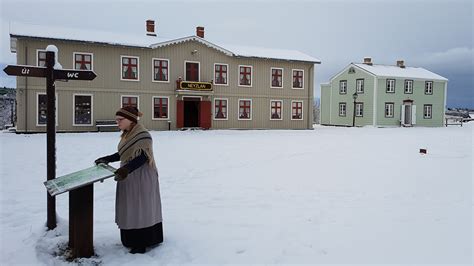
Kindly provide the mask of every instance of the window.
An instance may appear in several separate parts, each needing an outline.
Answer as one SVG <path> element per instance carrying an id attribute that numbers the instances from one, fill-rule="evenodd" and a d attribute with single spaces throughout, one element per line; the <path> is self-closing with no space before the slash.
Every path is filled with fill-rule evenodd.
<path id="1" fill-rule="evenodd" d="M 79 70 L 92 70 L 92 54 L 90 53 L 73 53 L 74 59 L 74 69 Z"/>
<path id="2" fill-rule="evenodd" d="M 186 61 L 185 64 L 185 81 L 192 81 L 199 82 L 200 80 L 200 62 L 194 62 Z"/>
<path id="3" fill-rule="evenodd" d="M 386 92 L 389 93 L 394 93 L 395 91 L 395 80 L 393 79 L 387 79 L 386 88 Z"/>
<path id="4" fill-rule="evenodd" d="M 271 88 L 282 88 L 283 86 L 283 69 L 281 68 L 271 68 Z"/>
<path id="5" fill-rule="evenodd" d="M 227 120 L 227 99 L 215 99 L 214 102 L 214 119 L 218 120 L 220 119 Z"/>
<path id="6" fill-rule="evenodd" d="M 270 105 L 271 107 L 271 115 L 270 119 L 273 120 L 282 120 L 282 101 L 280 100 L 272 100 Z"/>
<path id="7" fill-rule="evenodd" d="M 296 70 L 291 71 L 293 72 L 292 75 L 293 79 L 292 84 L 293 84 L 292 88 L 297 89 L 303 89 L 304 85 L 303 83 L 304 81 L 304 72 L 305 71 L 296 69 Z"/>
<path id="8" fill-rule="evenodd" d="M 46 51 L 44 50 L 37 50 L 37 66 L 44 67 L 46 66 Z"/>
<path id="9" fill-rule="evenodd" d="M 433 82 L 431 81 L 426 81 L 425 84 L 425 94 L 431 94 L 429 95 L 433 94 Z"/>
<path id="10" fill-rule="evenodd" d="M 432 117 L 432 105 L 430 104 L 426 105 L 424 105 L 424 109 L 423 114 L 425 119 L 431 119 Z"/>
<path id="11" fill-rule="evenodd" d="M 364 93 L 364 79 L 357 79 L 356 82 L 356 87 L 357 93 Z"/>
<path id="12" fill-rule="evenodd" d="M 137 80 L 138 82 L 138 75 L 139 71 L 138 66 L 138 62 L 139 58 L 137 57 L 133 57 L 121 56 L 122 73 L 121 78 L 122 76 L 122 80 Z"/>
<path id="13" fill-rule="evenodd" d="M 38 94 L 37 101 L 37 124 L 40 125 L 46 125 L 47 121 L 47 95 L 45 94 Z"/>
<path id="14" fill-rule="evenodd" d="M 74 95 L 74 125 L 92 125 L 92 95 Z"/>
<path id="15" fill-rule="evenodd" d="M 122 96 L 121 105 L 122 109 L 124 107 L 134 107 L 138 108 L 138 96 Z"/>
<path id="16" fill-rule="evenodd" d="M 251 120 L 251 100 L 239 100 L 239 120 Z"/>
<path id="17" fill-rule="evenodd" d="M 47 123 L 47 94 L 45 93 L 37 93 L 37 118 L 36 122 L 37 126 L 45 126 Z M 58 96 L 56 93 L 56 101 L 55 105 L 56 113 L 56 125 L 58 125 Z"/>
<path id="18" fill-rule="evenodd" d="M 413 80 L 405 80 L 405 84 L 404 89 L 405 94 L 412 94 L 413 92 Z"/>
<path id="19" fill-rule="evenodd" d="M 292 101 L 292 120 L 302 120 L 303 118 L 303 102 L 301 101 Z"/>
<path id="20" fill-rule="evenodd" d="M 388 118 L 393 118 L 394 116 L 394 103 L 385 103 L 385 117 Z"/>
<path id="21" fill-rule="evenodd" d="M 167 59 L 155 59 L 154 57 L 153 62 L 153 81 L 162 82 L 169 82 L 169 60 Z"/>
<path id="22" fill-rule="evenodd" d="M 339 116 L 341 116 L 345 117 L 346 115 L 346 103 L 339 103 Z"/>
<path id="23" fill-rule="evenodd" d="M 341 80 L 340 83 L 339 93 L 342 94 L 346 94 L 347 92 L 347 81 L 345 80 Z"/>
<path id="24" fill-rule="evenodd" d="M 168 97 L 153 97 L 153 119 L 168 119 L 168 117 L 169 111 L 168 113 L 169 107 L 169 103 L 168 105 L 169 100 Z"/>
<path id="25" fill-rule="evenodd" d="M 219 85 L 228 85 L 228 65 L 226 64 L 214 64 L 214 84 Z"/>
<path id="26" fill-rule="evenodd" d="M 363 117 L 363 103 L 356 103 L 356 114 L 354 114 L 358 117 Z"/>
<path id="27" fill-rule="evenodd" d="M 242 86 L 251 86 L 252 78 L 252 66 L 243 66 L 239 65 L 239 85 Z"/>

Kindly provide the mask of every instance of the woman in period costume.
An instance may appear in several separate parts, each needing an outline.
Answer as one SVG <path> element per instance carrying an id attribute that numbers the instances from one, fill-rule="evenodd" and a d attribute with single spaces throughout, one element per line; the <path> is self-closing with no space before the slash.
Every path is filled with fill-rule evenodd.
<path id="1" fill-rule="evenodd" d="M 158 174 L 153 155 L 152 139 L 150 133 L 138 121 L 139 117 L 143 115 L 134 107 L 126 107 L 119 109 L 116 113 L 116 121 L 119 127 L 122 131 L 121 139 L 118 145 L 118 152 L 111 155 L 99 158 L 95 162 L 96 164 L 120 161 L 120 168 L 115 171 L 115 180 L 117 181 L 116 194 L 116 216 L 115 220 L 120 230 L 122 244 L 126 247 L 131 248 L 130 253 L 145 253 L 147 247 L 153 246 L 163 242 L 162 216 Z"/>

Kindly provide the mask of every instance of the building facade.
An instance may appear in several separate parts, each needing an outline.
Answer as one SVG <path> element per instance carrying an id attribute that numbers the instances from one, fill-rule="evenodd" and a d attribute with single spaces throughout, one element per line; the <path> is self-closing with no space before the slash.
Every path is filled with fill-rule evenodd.
<path id="1" fill-rule="evenodd" d="M 177 39 L 164 39 L 156 36 L 153 21 L 147 21 L 147 34 L 142 36 L 127 36 L 76 30 L 72 31 L 21 25 L 11 30 L 11 50 L 17 54 L 17 65 L 45 65 L 45 47 L 51 44 L 58 48 L 58 60 L 64 69 L 85 69 L 94 71 L 98 77 L 91 81 L 56 81 L 57 132 L 97 131 L 97 121 L 114 120 L 116 109 L 127 105 L 136 106 L 144 115 L 140 121 L 150 130 L 162 130 L 188 128 L 223 129 L 311 129 L 314 74 L 314 64 L 320 64 L 319 60 L 297 51 L 217 45 L 205 39 L 203 27 L 196 27 L 196 35 Z M 44 79 L 29 77 L 17 77 L 17 99 L 18 105 L 17 132 L 42 132 L 46 130 L 46 95 Z"/>
<path id="2" fill-rule="evenodd" d="M 436 127 L 443 126 L 447 91 L 447 79 L 423 68 L 406 67 L 403 61 L 397 61 L 397 65 L 373 65 L 371 58 L 365 58 L 363 64 L 352 63 L 332 78 L 329 83 L 321 85 L 321 125 L 348 126 L 364 126 L 368 125 L 382 127 L 415 126 Z"/>

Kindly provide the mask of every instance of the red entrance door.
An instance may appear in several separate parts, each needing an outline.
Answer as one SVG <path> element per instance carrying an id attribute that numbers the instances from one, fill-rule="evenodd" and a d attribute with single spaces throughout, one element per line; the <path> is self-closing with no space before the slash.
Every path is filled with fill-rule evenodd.
<path id="1" fill-rule="evenodd" d="M 199 127 L 206 129 L 212 128 L 211 127 L 211 102 L 209 101 L 200 101 L 199 104 Z M 177 100 L 177 114 L 176 112 L 177 119 L 176 124 L 177 128 L 181 128 L 185 127 L 185 101 L 181 100 Z"/>
<path id="2" fill-rule="evenodd" d="M 209 129 L 211 126 L 211 102 L 209 101 L 201 101 L 200 123 L 200 127 L 205 129 Z"/>
<path id="3" fill-rule="evenodd" d="M 177 100 L 177 112 L 176 114 L 177 118 L 176 125 L 177 128 L 183 128 L 184 126 L 184 102 L 181 100 Z"/>
<path id="4" fill-rule="evenodd" d="M 186 62 L 186 75 L 185 80 L 188 81 L 199 81 L 199 64 L 197 63 Z"/>

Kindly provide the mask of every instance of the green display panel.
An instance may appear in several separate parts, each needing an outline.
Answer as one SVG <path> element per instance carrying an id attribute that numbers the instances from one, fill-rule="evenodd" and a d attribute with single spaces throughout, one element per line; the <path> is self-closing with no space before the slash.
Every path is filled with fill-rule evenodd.
<path id="1" fill-rule="evenodd" d="M 87 185 L 114 176 L 115 168 L 111 166 L 103 164 L 95 166 L 55 178 L 55 179 L 44 182 L 48 192 L 52 196 L 53 196 Z"/>

